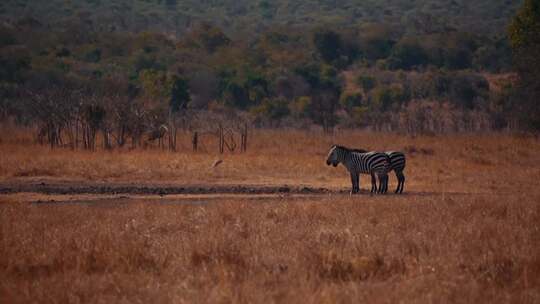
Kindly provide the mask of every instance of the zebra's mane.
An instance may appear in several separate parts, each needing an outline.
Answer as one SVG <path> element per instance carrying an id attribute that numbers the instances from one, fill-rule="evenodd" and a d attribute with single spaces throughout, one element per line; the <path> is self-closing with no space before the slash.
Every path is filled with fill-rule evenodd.
<path id="1" fill-rule="evenodd" d="M 362 153 L 366 153 L 369 151 L 362 149 L 352 149 L 349 151 L 354 152 Z"/>
<path id="2" fill-rule="evenodd" d="M 364 153 L 369 152 L 367 151 L 362 149 L 358 149 L 352 148 L 352 149 L 347 147 L 338 145 L 334 145 L 335 148 L 347 151 L 347 152 L 351 152 Z"/>
<path id="3" fill-rule="evenodd" d="M 338 145 L 333 145 L 333 148 L 347 151 L 351 151 L 352 150 L 344 146 Z"/>

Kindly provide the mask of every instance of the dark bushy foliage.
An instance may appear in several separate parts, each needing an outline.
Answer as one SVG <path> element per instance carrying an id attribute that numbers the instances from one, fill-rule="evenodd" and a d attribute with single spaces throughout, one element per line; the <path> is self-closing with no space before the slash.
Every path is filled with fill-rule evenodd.
<path id="1" fill-rule="evenodd" d="M 497 125 L 503 125 L 513 106 L 521 113 L 535 113 L 538 88 L 538 46 L 535 2 L 528 1 L 512 27 L 510 40 L 502 35 L 504 19 L 516 5 L 507 1 L 491 12 L 492 5 L 473 3 L 465 10 L 457 3 L 442 16 L 431 8 L 438 6 L 441 11 L 449 4 L 443 1 L 406 1 L 352 2 L 348 0 L 335 2 L 300 1 L 290 5 L 282 1 L 259 1 L 256 5 L 240 0 L 231 5 L 215 0 L 211 11 L 207 1 L 148 1 L 130 8 L 129 19 L 124 13 L 126 6 L 115 2 L 74 0 L 69 14 L 56 8 L 66 8 L 63 3 L 47 12 L 39 2 L 32 5 L 37 17 L 17 18 L 19 11 L 10 3 L 4 4 L 0 16 L 10 11 L 11 17 L 0 25 L 0 87 L 7 92 L 10 106 L 26 90 L 53 86 L 107 91 L 101 95 L 115 96 L 105 111 L 128 111 L 133 117 L 154 126 L 169 111 L 176 113 L 215 108 L 254 114 L 267 120 L 284 121 L 301 118 L 329 130 L 342 121 L 357 126 L 394 119 L 392 115 L 409 108 L 422 112 L 432 107 L 418 105 L 419 101 L 439 102 L 463 111 L 482 111 L 499 114 Z M 520 74 L 520 97 L 512 99 L 496 87 L 492 89 L 482 73 L 511 71 L 510 45 L 514 51 L 514 61 Z M 117 78 L 128 88 L 120 93 L 113 88 L 100 88 L 99 82 Z M 2 115 L 15 110 L 2 101 Z M 405 10 L 403 18 L 392 18 Z M 24 109 L 18 109 L 16 115 L 24 115 Z M 44 18 L 49 15 L 64 16 L 60 18 Z M 132 125 L 133 133 L 141 127 Z M 89 98 L 85 92 L 80 98 Z"/>

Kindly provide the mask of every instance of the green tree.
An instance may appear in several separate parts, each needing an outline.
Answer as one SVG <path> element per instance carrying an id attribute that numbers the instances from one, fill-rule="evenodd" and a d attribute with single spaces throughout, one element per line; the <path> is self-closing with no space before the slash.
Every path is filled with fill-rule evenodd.
<path id="1" fill-rule="evenodd" d="M 189 84 L 187 80 L 181 77 L 174 75 L 171 80 L 172 85 L 170 89 L 170 102 L 169 107 L 173 113 L 178 112 L 187 108 L 191 98 L 189 90 Z"/>
<path id="2" fill-rule="evenodd" d="M 521 118 L 528 126 L 540 131 L 540 108 L 538 102 L 540 99 L 540 55 L 540 15 L 540 2 L 536 0 L 525 0 L 522 7 L 514 18 L 509 28 L 509 36 L 512 49 L 515 67 L 520 77 L 519 91 L 516 97 L 522 101 L 517 109 L 521 114 Z"/>
<path id="3" fill-rule="evenodd" d="M 351 109 L 351 110 L 349 114 L 354 124 L 355 125 L 360 127 L 365 126 L 366 126 L 369 121 L 369 108 L 366 106 L 356 106 Z"/>
<path id="4" fill-rule="evenodd" d="M 312 102 L 311 97 L 307 96 L 300 96 L 290 103 L 289 106 L 290 111 L 293 116 L 299 118 L 304 118 L 309 116 L 309 110 L 311 106 Z"/>
<path id="5" fill-rule="evenodd" d="M 177 6 L 177 0 L 166 0 L 165 3 L 168 9 L 173 10 L 175 10 Z"/>
<path id="6" fill-rule="evenodd" d="M 272 5 L 272 2 L 267 0 L 261 0 L 263 1 L 259 2 L 259 7 L 261 11 L 261 16 L 266 19 L 271 19 L 274 17 L 275 11 L 275 10 Z"/>
<path id="7" fill-rule="evenodd" d="M 178 112 L 187 108 L 191 99 L 189 88 L 189 82 L 185 78 L 168 74 L 162 71 L 150 70 L 142 70 L 139 75 L 139 81 L 146 97 L 159 101 L 168 101 L 168 107 L 173 113 Z"/>
<path id="8" fill-rule="evenodd" d="M 258 105 L 263 99 L 269 96 L 269 83 L 262 73 L 243 67 L 233 68 L 227 67 L 221 70 L 218 74 L 219 81 L 218 90 L 219 96 L 224 104 L 233 107 L 241 109 L 246 109 L 252 106 Z"/>
<path id="9" fill-rule="evenodd" d="M 313 122 L 319 125 L 321 125 L 326 132 L 331 131 L 338 121 L 336 114 L 339 104 L 339 96 L 341 95 L 342 87 L 337 71 L 333 67 L 326 65 L 319 65 L 314 63 L 309 65 L 298 68 L 296 72 L 305 79 L 307 83 L 311 86 L 310 97 L 311 101 L 309 105 L 309 115 Z"/>
<path id="10" fill-rule="evenodd" d="M 425 65 L 429 62 L 429 58 L 427 53 L 417 41 L 404 41 L 397 44 L 392 51 L 391 57 L 389 59 L 389 67 L 392 69 L 403 69 L 408 70 L 418 66 Z"/>
<path id="11" fill-rule="evenodd" d="M 260 120 L 268 120 L 272 125 L 272 122 L 276 122 L 276 125 L 278 125 L 282 118 L 286 117 L 290 112 L 288 102 L 283 98 L 270 99 L 266 98 L 268 99 L 263 100 L 260 105 L 253 107 L 250 111 L 257 116 Z"/>
<path id="12" fill-rule="evenodd" d="M 20 53 L 4 54 L 0 53 L 0 83 L 6 82 L 21 83 L 24 81 L 24 76 L 26 71 L 30 69 L 30 59 L 27 55 L 22 52 L 18 52 Z"/>
<path id="13" fill-rule="evenodd" d="M 363 98 L 361 93 L 352 93 L 346 92 L 348 93 L 343 93 L 340 98 L 340 103 L 342 107 L 350 113 L 354 107 L 357 107 L 362 105 L 362 100 Z"/>
<path id="14" fill-rule="evenodd" d="M 487 99 L 489 96 L 489 84 L 485 78 L 482 75 L 468 72 L 458 72 L 450 77 L 449 97 L 456 105 L 470 109 L 478 108 L 480 102 Z"/>
<path id="15" fill-rule="evenodd" d="M 215 52 L 219 48 L 230 44 L 231 41 L 220 28 L 204 23 L 193 33 L 194 38 L 198 44 L 208 52 L 211 53 Z"/>
<path id="16" fill-rule="evenodd" d="M 342 40 L 339 34 L 333 31 L 329 30 L 319 30 L 314 35 L 313 41 L 317 50 L 321 57 L 325 62 L 330 63 L 339 58 L 343 45 Z"/>
<path id="17" fill-rule="evenodd" d="M 365 59 L 373 62 L 379 59 L 388 58 L 395 43 L 395 30 L 384 24 L 373 24 L 367 23 L 360 28 L 359 35 L 359 39 L 360 45 L 359 50 Z"/>
<path id="18" fill-rule="evenodd" d="M 371 105 L 373 110 L 388 111 L 393 107 L 397 107 L 402 103 L 408 101 L 410 98 L 410 93 L 408 89 L 398 85 L 387 86 L 385 85 L 383 86 L 379 86 L 372 91 L 371 96 Z"/>
<path id="19" fill-rule="evenodd" d="M 151 69 L 144 69 L 139 74 L 139 81 L 143 90 L 145 95 L 150 98 L 157 99 L 161 99 L 167 96 L 169 92 L 168 87 L 167 80 L 167 76 L 165 72 L 155 70 Z"/>
<path id="20" fill-rule="evenodd" d="M 356 83 L 361 86 L 365 93 L 369 93 L 376 85 L 376 83 L 377 83 L 375 78 L 371 76 L 360 75 L 356 80 Z"/>
<path id="21" fill-rule="evenodd" d="M 16 44 L 17 42 L 15 33 L 11 30 L 3 26 L 0 26 L 0 48 L 7 46 Z"/>
<path id="22" fill-rule="evenodd" d="M 501 38 L 497 38 L 493 41 L 491 41 L 478 48 L 475 52 L 473 59 L 473 64 L 475 68 L 481 70 L 486 70 L 495 73 L 505 72 L 509 70 L 511 66 L 511 49 L 507 37 L 503 37 Z"/>

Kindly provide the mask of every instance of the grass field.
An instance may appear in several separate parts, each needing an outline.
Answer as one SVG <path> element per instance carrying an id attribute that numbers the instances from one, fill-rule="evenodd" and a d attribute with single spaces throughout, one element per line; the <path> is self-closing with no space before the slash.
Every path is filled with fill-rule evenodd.
<path id="1" fill-rule="evenodd" d="M 167 152 L 156 149 L 105 152 L 89 152 L 49 149 L 32 144 L 26 132 L 12 132 L 0 141 L 0 185 L 8 183 L 117 183 L 185 185 L 291 185 L 322 186 L 336 191 L 350 188 L 344 167 L 327 167 L 324 162 L 327 150 L 332 143 L 378 150 L 405 150 L 408 156 L 405 195 L 372 196 L 365 194 L 350 196 L 337 192 L 308 196 L 278 195 L 265 197 L 227 196 L 196 200 L 192 198 L 125 195 L 120 194 L 105 198 L 87 196 L 55 195 L 55 203 L 29 203 L 38 199 L 46 201 L 49 195 L 21 193 L 0 196 L 0 303 L 40 302 L 213 303 L 293 302 L 318 303 L 456 303 L 538 303 L 540 299 L 540 173 L 539 139 L 531 137 L 498 134 L 431 137 L 411 137 L 392 134 L 357 132 L 341 132 L 333 136 L 296 131 L 258 131 L 251 135 L 248 153 L 217 155 L 210 141 L 205 142 L 206 152 Z M 217 159 L 224 159 L 223 164 L 212 170 L 211 165 Z M 368 178 L 363 177 L 362 188 L 368 189 Z M 390 188 L 395 188 L 395 179 L 392 175 Z"/>
<path id="2" fill-rule="evenodd" d="M 496 134 L 484 135 L 461 135 L 438 137 L 412 137 L 393 134 L 339 131 L 334 137 L 315 132 L 289 131 L 257 131 L 250 135 L 248 146 L 248 153 L 218 155 L 216 139 L 207 138 L 202 144 L 203 152 L 193 153 L 189 150 L 189 136 L 179 137 L 180 153 L 173 153 L 157 149 L 88 152 L 65 149 L 52 150 L 33 144 L 29 133 L 4 132 L 0 134 L 13 134 L 0 141 L 0 180 L 20 181 L 45 180 L 194 184 L 298 184 L 340 188 L 349 186 L 344 167 L 336 169 L 325 165 L 326 154 L 333 143 L 354 147 L 376 150 L 401 150 L 407 153 L 407 189 L 411 191 L 482 193 L 528 191 L 535 189 L 540 175 L 540 156 L 537 152 L 540 148 L 540 141 L 533 137 L 522 137 Z M 212 163 L 218 159 L 224 159 L 223 164 L 212 170 Z M 364 190 L 367 186 L 365 176 L 363 180 Z M 391 176 L 390 180 L 393 186 L 396 179 Z"/>

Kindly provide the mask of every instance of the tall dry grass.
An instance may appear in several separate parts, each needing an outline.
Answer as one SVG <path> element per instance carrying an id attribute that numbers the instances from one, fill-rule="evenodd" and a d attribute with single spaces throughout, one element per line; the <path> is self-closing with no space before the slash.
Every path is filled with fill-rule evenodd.
<path id="1" fill-rule="evenodd" d="M 185 149 L 174 154 L 157 149 L 85 152 L 60 149 L 53 150 L 33 144 L 28 131 L 16 131 L 3 135 L 0 145 L 0 177 L 4 183 L 36 181 L 81 182 L 93 181 L 142 183 L 209 184 L 264 184 L 319 185 L 332 188 L 349 188 L 346 169 L 327 167 L 323 161 L 331 143 L 380 150 L 404 150 L 408 155 L 406 195 L 350 196 L 331 195 L 301 199 L 289 197 L 260 200 L 225 199 L 207 204 L 175 204 L 175 199 L 165 200 L 170 204 L 161 204 L 159 198 L 146 201 L 118 198 L 101 203 L 57 204 L 28 204 L 24 196 L 0 196 L 0 303 L 112 302 L 203 303 L 303 302 L 308 303 L 440 303 L 471 302 L 538 303 L 540 299 L 540 240 L 539 141 L 534 138 L 498 134 L 433 137 L 411 137 L 394 134 L 342 131 L 333 137 L 318 133 L 294 131 L 256 131 L 251 135 L 248 153 L 219 155 L 210 149 L 211 141 L 203 143 L 208 150 L 196 153 L 187 152 L 188 139 L 183 143 Z M 209 168 L 217 157 L 225 162 L 214 170 Z"/>
<path id="2" fill-rule="evenodd" d="M 285 130 L 257 130 L 250 133 L 247 154 L 229 153 L 220 156 L 217 152 L 217 142 L 208 137 L 202 139 L 203 152 L 191 153 L 188 134 L 179 138 L 180 151 L 173 153 L 156 148 L 89 152 L 64 149 L 53 150 L 33 143 L 30 132 L 3 132 L 4 136 L 0 142 L 0 179 L 6 181 L 54 180 L 155 183 L 196 184 L 300 184 L 340 188 L 349 187 L 346 170 L 341 167 L 337 169 L 327 167 L 324 161 L 329 147 L 334 143 L 376 150 L 404 150 L 408 156 L 406 189 L 418 192 L 430 191 L 488 193 L 497 192 L 534 191 L 540 176 L 540 141 L 533 137 L 514 136 L 504 134 L 428 136 L 411 137 L 400 134 L 341 131 L 332 136 L 317 132 Z M 210 165 L 217 159 L 224 159 L 223 164 L 213 170 Z M 395 178 L 391 177 L 391 184 L 395 184 Z M 362 183 L 366 186 L 365 177 Z"/>
<path id="3" fill-rule="evenodd" d="M 11 202 L 0 204 L 0 302 L 7 303 L 279 303 L 538 303 L 540 299 L 540 207 L 538 194 L 519 194 L 506 196 L 478 195 L 356 197 L 340 196 L 301 201 L 285 199 L 263 202 L 239 200 L 203 205 L 136 203 L 120 200 L 110 205 L 33 205 Z"/>

